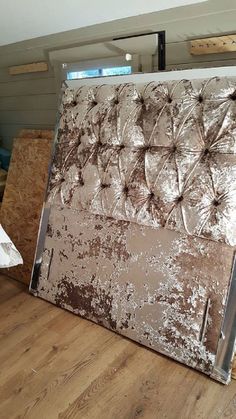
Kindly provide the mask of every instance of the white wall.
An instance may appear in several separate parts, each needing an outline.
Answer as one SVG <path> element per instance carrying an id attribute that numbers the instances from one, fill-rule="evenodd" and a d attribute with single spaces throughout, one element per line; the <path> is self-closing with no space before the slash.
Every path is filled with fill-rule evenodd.
<path id="1" fill-rule="evenodd" d="M 120 0 L 117 2 L 114 0 L 72 0 L 68 1 L 62 0 L 9 0 L 1 2 L 0 25 L 0 45 L 4 45 L 24 40 L 87 26 L 119 19 L 153 12 L 206 1 L 207 0 Z"/>

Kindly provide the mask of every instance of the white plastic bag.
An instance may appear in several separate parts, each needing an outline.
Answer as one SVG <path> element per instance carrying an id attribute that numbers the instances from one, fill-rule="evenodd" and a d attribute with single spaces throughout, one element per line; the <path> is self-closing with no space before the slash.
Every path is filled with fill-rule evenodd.
<path id="1" fill-rule="evenodd" d="M 7 268 L 15 266 L 21 264 L 23 264 L 23 260 L 19 252 L 14 245 L 0 224 L 0 268 Z"/>

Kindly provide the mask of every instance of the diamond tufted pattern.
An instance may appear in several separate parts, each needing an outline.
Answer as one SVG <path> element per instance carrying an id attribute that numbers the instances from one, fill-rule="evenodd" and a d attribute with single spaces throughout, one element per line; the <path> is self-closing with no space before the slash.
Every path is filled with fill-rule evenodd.
<path id="1" fill-rule="evenodd" d="M 52 202 L 102 215 L 159 228 L 163 227 L 222 242 L 232 245 L 236 245 L 236 79 L 214 78 L 207 80 L 188 80 L 160 83 L 153 82 L 146 85 L 130 84 L 115 85 L 85 86 L 77 90 L 66 89 L 62 99 L 58 139 L 51 177 L 48 199 Z"/>

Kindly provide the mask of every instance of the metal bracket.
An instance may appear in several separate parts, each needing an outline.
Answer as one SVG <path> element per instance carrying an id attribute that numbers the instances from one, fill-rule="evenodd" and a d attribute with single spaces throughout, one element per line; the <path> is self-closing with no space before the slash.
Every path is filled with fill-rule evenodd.
<path id="1" fill-rule="evenodd" d="M 231 282 L 227 298 L 227 305 L 224 319 L 217 351 L 215 363 L 213 371 L 211 375 L 213 378 L 215 377 L 224 383 L 228 383 L 230 380 L 231 366 L 232 360 L 234 353 L 235 340 L 236 334 L 236 269 L 236 255 L 234 255 L 234 258 L 231 276 Z"/>

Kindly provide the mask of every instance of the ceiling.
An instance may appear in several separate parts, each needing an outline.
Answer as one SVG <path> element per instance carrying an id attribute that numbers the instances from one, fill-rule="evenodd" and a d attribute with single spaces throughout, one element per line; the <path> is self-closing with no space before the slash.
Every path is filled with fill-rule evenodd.
<path id="1" fill-rule="evenodd" d="M 91 25 L 128 17 L 134 16 L 187 5 L 204 2 L 204 0 L 118 0 L 117 4 L 114 0 L 73 0 L 67 2 L 64 0 L 22 0 L 18 1 L 14 0 L 8 0 L 1 3 L 0 26 L 0 45 L 5 45 L 32 38 L 70 30 Z"/>

